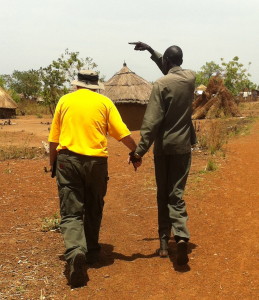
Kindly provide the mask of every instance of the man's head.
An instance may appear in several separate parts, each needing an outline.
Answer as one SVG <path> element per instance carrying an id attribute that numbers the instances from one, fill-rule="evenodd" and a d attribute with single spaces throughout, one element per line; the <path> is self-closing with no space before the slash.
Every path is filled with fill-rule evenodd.
<path id="1" fill-rule="evenodd" d="M 166 75 L 171 68 L 175 66 L 179 66 L 182 64 L 183 60 L 183 53 L 180 47 L 173 45 L 175 46 L 171 46 L 164 52 L 163 59 L 163 73 Z"/>
<path id="2" fill-rule="evenodd" d="M 104 85 L 99 80 L 99 76 L 97 72 L 92 70 L 80 70 L 78 73 L 78 80 L 76 80 L 72 81 L 71 85 L 75 85 L 79 88 L 84 88 L 92 90 L 104 90 Z"/>

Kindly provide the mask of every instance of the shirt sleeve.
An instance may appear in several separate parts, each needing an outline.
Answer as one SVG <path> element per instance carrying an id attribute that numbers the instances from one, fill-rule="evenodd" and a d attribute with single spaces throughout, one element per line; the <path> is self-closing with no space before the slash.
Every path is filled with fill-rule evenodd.
<path id="1" fill-rule="evenodd" d="M 163 101 L 158 83 L 155 83 L 153 87 L 147 108 L 144 117 L 142 125 L 140 131 L 141 139 L 137 147 L 136 152 L 142 157 L 148 150 L 154 141 L 157 135 L 160 125 L 164 118 L 165 110 Z"/>
<path id="2" fill-rule="evenodd" d="M 49 142 L 59 143 L 60 131 L 60 105 L 61 107 L 60 101 L 59 101 L 56 107 L 54 115 L 51 126 L 50 133 L 48 139 Z"/>
<path id="3" fill-rule="evenodd" d="M 130 135 L 131 133 L 124 122 L 123 122 L 119 112 L 114 104 L 112 103 L 111 107 L 110 105 L 108 120 L 108 131 L 109 135 L 119 141 L 126 136 Z"/>
<path id="4" fill-rule="evenodd" d="M 160 52 L 154 51 L 151 57 L 151 58 L 157 65 L 162 72 L 163 74 L 163 58 L 162 54 L 158 53 Z"/>

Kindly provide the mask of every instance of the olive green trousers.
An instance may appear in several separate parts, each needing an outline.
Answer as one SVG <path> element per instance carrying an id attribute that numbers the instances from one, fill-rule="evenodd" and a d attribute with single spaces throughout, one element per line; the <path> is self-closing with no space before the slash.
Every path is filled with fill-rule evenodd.
<path id="1" fill-rule="evenodd" d="M 187 226 L 188 215 L 187 214 L 185 201 L 183 200 L 183 196 L 186 183 L 191 164 L 191 152 L 186 154 L 162 155 L 155 155 L 154 157 L 157 188 L 158 221 L 158 230 L 161 246 L 166 245 L 172 232 L 176 241 L 182 238 L 187 241 L 189 240 L 190 236 Z"/>
<path id="2" fill-rule="evenodd" d="M 80 155 L 67 150 L 61 150 L 58 155 L 57 160 L 57 171 L 56 169 L 58 189 L 60 201 L 60 207 L 61 221 L 60 225 L 64 240 L 66 250 L 65 253 L 65 260 L 70 261 L 79 252 L 87 253 L 88 251 L 100 249 L 99 240 L 99 233 L 101 224 L 104 202 L 104 197 L 106 193 L 108 177 L 107 164 L 107 158 L 103 157 L 95 157 Z"/>

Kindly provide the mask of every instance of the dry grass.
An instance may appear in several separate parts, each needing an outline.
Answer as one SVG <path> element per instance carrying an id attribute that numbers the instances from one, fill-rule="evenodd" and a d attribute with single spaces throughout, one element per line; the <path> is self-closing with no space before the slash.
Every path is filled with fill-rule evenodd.
<path id="1" fill-rule="evenodd" d="M 35 102 L 35 101 L 24 100 L 18 103 L 18 107 L 16 111 L 17 113 L 17 115 L 34 115 L 38 117 L 40 117 L 43 115 L 49 114 L 49 108 L 46 106 L 40 103 Z"/>
<path id="2" fill-rule="evenodd" d="M 20 146 L 22 147 L 16 146 L 9 146 L 7 147 L 2 147 L 0 150 L 0 162 L 1 160 L 16 159 L 32 159 L 45 156 L 45 152 L 43 148 Z"/>
<path id="3" fill-rule="evenodd" d="M 224 123 L 219 120 L 213 120 L 209 122 L 203 122 L 202 126 L 199 124 L 198 130 L 196 126 L 196 129 L 197 133 L 198 143 L 197 147 L 204 150 L 208 150 L 211 154 L 215 154 L 218 150 L 223 150 L 223 146 L 227 143 L 228 138 L 227 133 L 227 131 L 224 125 L 226 125 Z M 194 124 L 197 126 L 197 123 Z"/>
<path id="4" fill-rule="evenodd" d="M 196 130 L 198 141 L 197 147 L 202 150 L 208 151 L 212 155 L 219 151 L 224 152 L 224 147 L 228 142 L 228 140 L 234 136 L 248 134 L 250 131 L 252 125 L 257 118 L 251 117 L 246 118 L 227 118 L 210 120 L 198 121 L 194 121 L 194 125 Z"/>
<path id="5" fill-rule="evenodd" d="M 33 140 L 33 135 L 29 134 L 27 135 L 23 135 L 22 136 L 20 132 L 13 133 L 15 132 L 10 133 L 8 132 L 0 132 L 1 147 L 0 148 L 0 161 L 11 159 L 32 159 L 40 157 L 44 157 L 46 155 L 44 147 L 35 147 L 29 146 L 31 141 L 32 138 Z M 17 145 L 17 139 L 19 139 L 19 143 Z"/>

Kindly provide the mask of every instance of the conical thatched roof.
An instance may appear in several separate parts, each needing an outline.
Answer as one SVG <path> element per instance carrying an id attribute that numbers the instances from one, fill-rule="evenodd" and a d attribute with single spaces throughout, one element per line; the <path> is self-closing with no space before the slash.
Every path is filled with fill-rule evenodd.
<path id="1" fill-rule="evenodd" d="M 0 87 L 0 108 L 16 109 L 17 108 L 17 104 L 14 101 L 9 94 Z"/>
<path id="2" fill-rule="evenodd" d="M 103 94 L 108 97 L 116 104 L 128 103 L 147 104 L 151 93 L 152 88 L 152 84 L 137 75 L 133 72 L 127 67 L 125 62 L 122 69 L 118 72 L 109 80 L 105 84 L 105 89 Z"/>

